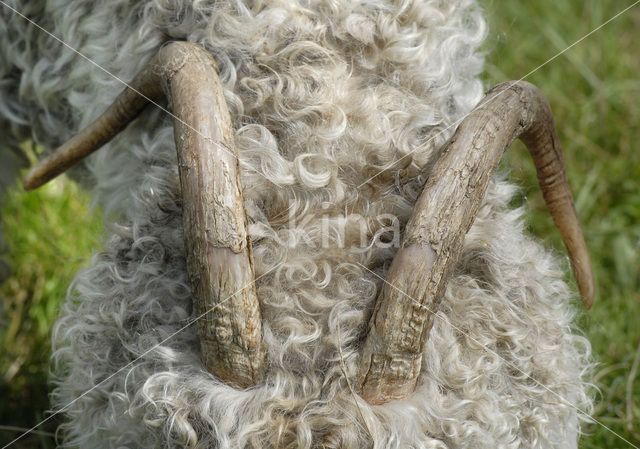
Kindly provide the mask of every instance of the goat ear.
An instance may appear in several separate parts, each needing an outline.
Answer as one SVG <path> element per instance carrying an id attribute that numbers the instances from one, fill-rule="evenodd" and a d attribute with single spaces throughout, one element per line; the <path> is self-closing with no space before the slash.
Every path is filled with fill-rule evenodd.
<path id="1" fill-rule="evenodd" d="M 173 42 L 163 47 L 147 66 L 96 121 L 33 168 L 24 180 L 25 189 L 36 188 L 61 173 L 104 145 L 128 125 L 148 104 L 166 96 L 171 99 L 174 119 L 174 134 L 177 150 L 182 194 L 184 234 L 187 262 L 204 362 L 212 373 L 228 383 L 243 387 L 253 385 L 261 379 L 264 354 L 262 346 L 260 306 L 255 289 L 251 249 L 246 230 L 246 217 L 238 169 L 238 158 L 229 114 L 214 59 L 202 47 L 186 42 Z"/>
<path id="2" fill-rule="evenodd" d="M 587 309 L 592 305 L 594 289 L 590 261 L 568 184 L 559 142 L 549 105 L 541 92 L 531 84 L 524 82 L 508 82 L 499 85 L 489 91 L 483 100 L 463 121 L 449 142 L 444 154 L 434 167 L 407 226 L 402 248 L 396 254 L 378 298 L 361 353 L 360 395 L 373 405 L 404 397 L 413 390 L 420 371 L 422 354 L 436 311 L 454 267 L 461 253 L 464 239 L 477 214 L 491 177 L 506 149 L 517 136 L 526 144 L 534 160 L 545 201 L 566 245 L 583 301 Z"/>

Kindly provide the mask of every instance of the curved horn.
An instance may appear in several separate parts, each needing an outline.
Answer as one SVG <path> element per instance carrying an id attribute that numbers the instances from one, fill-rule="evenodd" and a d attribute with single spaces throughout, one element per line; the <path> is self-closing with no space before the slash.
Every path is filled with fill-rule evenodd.
<path id="1" fill-rule="evenodd" d="M 255 289 L 251 249 L 246 232 L 246 218 L 238 170 L 238 161 L 230 119 L 214 60 L 202 47 L 186 42 L 173 42 L 163 47 L 127 88 L 116 99 L 106 112 L 88 127 L 34 167 L 27 175 L 23 183 L 26 190 L 36 188 L 69 168 L 113 138 L 139 114 L 149 102 L 160 100 L 164 94 L 171 100 L 174 117 L 174 129 L 183 201 L 183 219 L 187 266 L 192 287 L 196 317 L 205 314 L 197 323 L 204 361 L 210 372 L 228 383 L 246 387 L 260 381 L 264 356 L 261 340 L 261 313 Z"/>
<path id="2" fill-rule="evenodd" d="M 393 261 L 377 301 L 376 308 L 369 324 L 369 332 L 361 350 L 360 395 L 370 403 L 377 404 L 404 397 L 413 391 L 420 371 L 423 349 L 433 323 L 434 315 L 454 267 L 461 253 L 464 239 L 476 216 L 493 172 L 497 167 L 506 148 L 518 137 L 526 144 L 535 162 L 540 185 L 548 208 L 564 240 L 583 301 L 587 309 L 592 305 L 594 289 L 590 261 L 568 184 L 558 138 L 549 105 L 541 92 L 534 86 L 525 82 L 508 82 L 499 85 L 489 91 L 483 100 L 463 121 L 448 144 L 445 153 L 435 166 L 408 222 L 403 243 Z"/>

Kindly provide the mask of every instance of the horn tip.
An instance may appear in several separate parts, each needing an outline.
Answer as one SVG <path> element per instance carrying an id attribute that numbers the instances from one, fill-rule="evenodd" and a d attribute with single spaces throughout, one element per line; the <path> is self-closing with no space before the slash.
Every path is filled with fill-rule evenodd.
<path id="1" fill-rule="evenodd" d="M 574 273 L 580 295 L 585 308 L 588 310 L 593 306 L 595 294 L 595 288 L 593 274 L 590 263 L 587 259 L 586 267 L 579 264 L 574 264 Z"/>
<path id="2" fill-rule="evenodd" d="M 582 301 L 586 309 L 589 310 L 593 306 L 594 300 L 594 286 L 593 281 L 594 280 L 590 279 L 587 285 L 579 286 L 581 293 Z"/>
<path id="3" fill-rule="evenodd" d="M 24 178 L 22 182 L 23 187 L 25 191 L 28 191 L 33 190 L 39 187 L 43 184 L 33 172 L 33 169 L 31 169 Z"/>

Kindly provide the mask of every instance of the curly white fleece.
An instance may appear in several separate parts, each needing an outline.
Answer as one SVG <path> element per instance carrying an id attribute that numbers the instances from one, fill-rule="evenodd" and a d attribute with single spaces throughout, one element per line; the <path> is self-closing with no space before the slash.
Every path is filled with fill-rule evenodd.
<path id="1" fill-rule="evenodd" d="M 490 186 L 479 215 L 465 241 L 464 252 L 449 285 L 425 351 L 418 389 L 406 399 L 372 407 L 351 393 L 345 376 L 356 378 L 359 347 L 381 281 L 361 264 L 383 277 L 395 252 L 386 213 L 397 216 L 403 228 L 431 167 L 454 125 L 482 96 L 480 46 L 485 36 L 485 23 L 475 0 L 384 0 L 126 1 L 98 2 L 51 0 L 11 4 L 121 79 L 130 81 L 167 39 L 189 40 L 205 46 L 218 62 L 243 167 L 241 175 L 249 218 L 268 361 L 264 383 L 242 392 L 220 382 L 202 367 L 194 325 L 150 350 L 184 326 L 193 316 L 185 263 L 178 178 L 171 119 L 152 107 L 86 164 L 97 203 L 104 209 L 108 228 L 105 247 L 76 278 L 55 329 L 53 354 L 54 408 L 67 407 L 63 432 L 66 446 L 86 448 L 128 447 L 275 448 L 576 448 L 580 416 L 567 402 L 589 411 L 591 406 L 584 379 L 589 365 L 589 342 L 574 333 L 572 296 L 562 279 L 566 267 L 523 232 L 522 210 L 508 207 L 516 188 L 497 178 Z M 51 148 L 97 117 L 122 89 L 122 84 L 3 8 L 0 17 L 0 117 L 13 121 L 15 137 L 30 130 L 37 141 Z M 360 240 L 361 225 L 365 230 L 365 245 Z"/>

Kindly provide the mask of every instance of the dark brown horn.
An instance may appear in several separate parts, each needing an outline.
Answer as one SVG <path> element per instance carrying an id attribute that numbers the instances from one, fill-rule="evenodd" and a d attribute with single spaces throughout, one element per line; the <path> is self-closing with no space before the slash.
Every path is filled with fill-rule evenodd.
<path id="1" fill-rule="evenodd" d="M 166 95 L 172 103 L 174 126 L 183 201 L 183 219 L 187 265 L 193 293 L 195 316 L 204 315 L 197 323 L 204 361 L 209 371 L 228 383 L 243 387 L 253 385 L 261 379 L 264 354 L 261 339 L 261 312 L 255 289 L 251 249 L 246 232 L 246 217 L 238 170 L 238 161 L 230 118 L 215 62 L 207 51 L 197 45 L 184 42 L 174 42 L 164 46 L 146 67 L 117 98 L 101 117 L 42 161 L 29 172 L 24 181 L 25 189 L 36 188 L 69 168 L 110 140 L 128 125 L 151 101 L 156 102 Z"/>
<path id="2" fill-rule="evenodd" d="M 536 166 L 540 185 L 549 210 L 564 240 L 583 301 L 587 309 L 592 305 L 594 290 L 590 261 L 568 184 L 558 137 L 554 127 L 551 110 L 543 94 L 533 85 L 522 81 L 503 83 L 490 90 L 482 101 L 461 123 L 448 145 L 443 156 L 436 164 L 408 222 L 403 243 L 393 261 L 377 301 L 376 308 L 369 324 L 369 332 L 361 351 L 360 395 L 372 405 L 407 396 L 414 388 L 420 371 L 422 354 L 436 311 L 454 267 L 461 253 L 464 239 L 476 216 L 490 180 L 504 152 L 517 136 L 528 146 Z"/>

